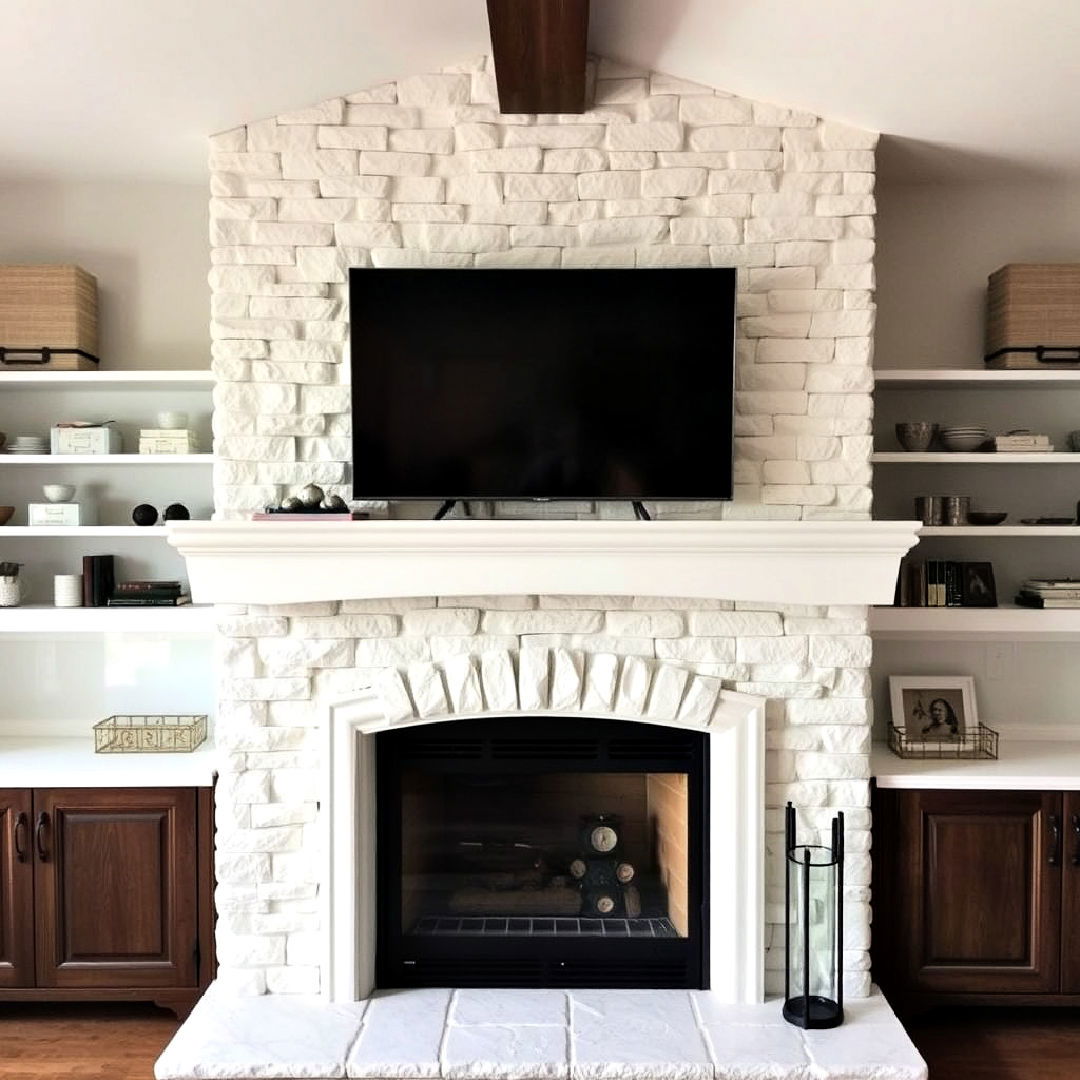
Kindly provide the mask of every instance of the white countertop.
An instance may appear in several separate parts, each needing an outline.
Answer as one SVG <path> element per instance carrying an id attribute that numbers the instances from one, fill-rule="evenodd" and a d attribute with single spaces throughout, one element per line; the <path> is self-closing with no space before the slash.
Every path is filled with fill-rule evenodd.
<path id="1" fill-rule="evenodd" d="M 904 759 L 897 756 L 884 744 L 875 744 L 872 752 L 871 773 L 880 788 L 932 789 L 1067 790 L 1080 790 L 1080 739 L 1073 741 L 1025 741 L 1002 736 L 999 743 L 999 759 L 926 760 Z"/>
<path id="2" fill-rule="evenodd" d="M 217 753 L 209 741 L 191 753 L 125 754 L 96 754 L 91 738 L 28 738 L 0 738 L 0 787 L 11 788 L 51 787 L 210 787 L 217 769 Z"/>

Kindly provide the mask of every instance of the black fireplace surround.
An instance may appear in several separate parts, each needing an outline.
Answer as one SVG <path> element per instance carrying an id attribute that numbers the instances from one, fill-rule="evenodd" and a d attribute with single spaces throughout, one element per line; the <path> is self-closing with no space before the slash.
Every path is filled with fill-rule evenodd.
<path id="1" fill-rule="evenodd" d="M 376 980 L 378 986 L 708 988 L 707 742 L 703 733 L 616 720 L 523 718 L 459 720 L 377 734 L 377 927 Z"/>

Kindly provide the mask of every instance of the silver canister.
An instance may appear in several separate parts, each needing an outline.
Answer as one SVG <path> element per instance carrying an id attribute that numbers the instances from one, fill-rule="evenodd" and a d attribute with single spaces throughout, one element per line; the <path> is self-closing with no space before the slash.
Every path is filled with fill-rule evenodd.
<path id="1" fill-rule="evenodd" d="M 921 520 L 924 525 L 931 526 L 939 526 L 943 524 L 944 520 L 943 497 L 934 495 L 915 497 L 915 513 Z"/>
<path id="2" fill-rule="evenodd" d="M 967 524 L 971 500 L 970 496 L 951 495 L 944 497 L 944 524 L 948 526 L 959 526 Z"/>

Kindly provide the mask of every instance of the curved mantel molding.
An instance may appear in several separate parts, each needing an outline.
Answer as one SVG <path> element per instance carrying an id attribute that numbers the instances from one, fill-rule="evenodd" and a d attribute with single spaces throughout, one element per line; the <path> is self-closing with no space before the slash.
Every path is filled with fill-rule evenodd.
<path id="1" fill-rule="evenodd" d="M 900 559 L 917 541 L 918 521 L 855 522 L 380 520 L 352 522 L 186 522 L 169 524 L 168 540 L 186 559 L 193 601 L 201 603 L 292 603 L 305 601 L 415 596 L 547 594 L 667 596 L 801 604 L 868 604 L 891 603 Z"/>

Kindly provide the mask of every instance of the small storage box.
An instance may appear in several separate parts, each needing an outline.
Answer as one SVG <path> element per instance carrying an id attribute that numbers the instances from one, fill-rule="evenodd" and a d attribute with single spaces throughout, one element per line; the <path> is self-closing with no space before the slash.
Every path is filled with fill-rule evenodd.
<path id="1" fill-rule="evenodd" d="M 95 753 L 139 753 L 192 752 L 205 740 L 207 735 L 207 716 L 203 714 L 181 715 L 114 715 L 94 724 Z"/>
<path id="2" fill-rule="evenodd" d="M 55 455 L 84 455 L 117 454 L 122 453 L 122 438 L 119 430 L 107 425 L 92 427 L 55 427 L 50 430 L 50 452 Z"/>
<path id="3" fill-rule="evenodd" d="M 985 362 L 993 369 L 1027 369 L 1080 368 L 1080 264 L 1009 264 L 989 276 Z"/>
<path id="4" fill-rule="evenodd" d="M 48 502 L 44 503 L 28 503 L 27 518 L 29 526 L 52 526 L 77 527 L 97 524 L 96 506 L 91 502 L 80 502 L 58 503 Z"/>
<path id="5" fill-rule="evenodd" d="M 92 370 L 98 367 L 97 278 L 74 265 L 0 265 L 0 368 L 17 369 Z"/>

